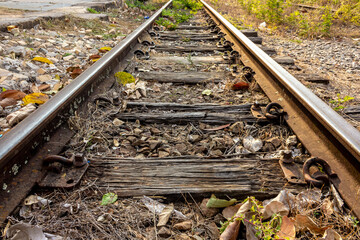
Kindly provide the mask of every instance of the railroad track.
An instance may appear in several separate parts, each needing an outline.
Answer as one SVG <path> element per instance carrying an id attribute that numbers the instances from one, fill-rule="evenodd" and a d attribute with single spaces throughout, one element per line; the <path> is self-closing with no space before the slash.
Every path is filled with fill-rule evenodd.
<path id="1" fill-rule="evenodd" d="M 306 187 L 302 174 L 302 162 L 279 163 L 279 150 L 288 148 L 298 152 L 302 160 L 306 155 L 325 160 L 333 170 L 327 172 L 330 182 L 334 185 L 355 215 L 360 216 L 359 196 L 360 166 L 360 133 L 298 81 L 266 53 L 273 51 L 257 45 L 261 40 L 254 31 L 239 31 L 204 1 L 204 10 L 188 22 L 182 24 L 174 31 L 167 31 L 153 24 L 164 9 L 170 6 L 170 0 L 146 22 L 70 84 L 13 129 L 0 140 L 0 166 L 2 170 L 0 200 L 1 222 L 5 219 L 27 195 L 34 186 L 70 188 L 76 185 L 84 175 L 87 180 L 97 180 L 98 187 L 116 192 L 120 197 L 151 195 L 173 195 L 189 193 L 201 196 L 211 193 L 268 198 L 276 195 L 284 187 L 297 193 Z M 114 74 L 120 71 L 126 71 L 140 80 L 129 89 L 117 84 Z M 295 134 L 303 146 L 299 146 L 296 139 L 287 143 L 286 137 Z M 262 138 L 264 144 L 259 147 L 256 138 Z M 316 185 L 322 182 L 312 178 L 312 184 Z M 302 183 L 289 185 L 288 181 Z M 301 149 L 306 149 L 307 154 L 301 153 Z M 281 157 L 287 159 L 285 151 Z M 315 163 L 326 164 L 314 159 Z M 278 143 L 270 142 L 276 138 Z M 255 140 L 247 137 L 254 136 Z M 234 87 L 240 91 L 233 91 Z"/>

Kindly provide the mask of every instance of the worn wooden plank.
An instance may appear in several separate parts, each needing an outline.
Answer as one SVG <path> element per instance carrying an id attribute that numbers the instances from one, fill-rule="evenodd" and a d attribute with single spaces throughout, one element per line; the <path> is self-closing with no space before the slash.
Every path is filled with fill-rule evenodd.
<path id="1" fill-rule="evenodd" d="M 264 195 L 270 196 L 275 195 L 281 190 L 286 183 L 276 159 L 239 158 L 221 159 L 205 159 L 194 156 L 188 156 L 173 158 L 159 158 L 125 159 L 114 156 L 106 156 L 102 158 L 97 156 L 90 156 L 89 159 L 91 163 L 88 174 L 88 178 L 93 179 L 97 179 L 97 186 L 116 192 L 120 197 L 129 196 L 156 195 L 156 194 L 169 195 L 183 193 L 199 194 L 210 193 L 226 193 L 257 196 Z M 297 191 L 296 186 L 293 190 Z"/>
<path id="2" fill-rule="evenodd" d="M 156 45 L 155 50 L 158 51 L 177 52 L 208 52 L 223 51 L 227 51 L 231 49 L 232 48 L 228 48 L 213 46 L 202 46 L 184 45 L 180 46 L 168 45 Z"/>
<path id="3" fill-rule="evenodd" d="M 223 124 L 232 123 L 240 121 L 250 123 L 267 123 L 267 120 L 260 120 L 254 117 L 250 114 L 242 114 L 244 115 L 236 114 L 218 113 L 196 112 L 186 112 L 164 113 L 135 113 L 118 113 L 111 116 L 122 120 L 133 121 L 138 120 L 144 123 L 163 123 L 182 124 L 186 124 L 192 122 L 201 122 L 211 124 Z"/>
<path id="4" fill-rule="evenodd" d="M 169 64 L 170 63 L 190 64 L 228 64 L 229 62 L 230 61 L 226 60 L 221 56 L 191 56 L 190 60 L 188 57 L 172 56 L 152 56 L 151 59 L 152 61 L 160 63 L 165 62 Z"/>
<path id="5" fill-rule="evenodd" d="M 197 37 L 217 37 L 217 34 L 213 33 L 203 32 L 198 32 L 190 31 L 192 32 L 182 31 L 164 31 L 159 34 L 160 36 L 160 38 L 165 37 L 179 38 L 183 38 L 188 37 L 186 38 Z"/>
<path id="6" fill-rule="evenodd" d="M 278 63 L 284 65 L 295 65 L 295 62 L 293 58 L 287 57 L 274 57 L 273 59 Z"/>
<path id="7" fill-rule="evenodd" d="M 160 40 L 182 41 L 186 42 L 193 41 L 218 41 L 221 39 L 220 37 L 216 35 L 206 34 L 196 36 L 196 35 L 191 36 L 177 35 L 167 35 L 163 34 L 165 35 L 160 35 Z"/>
<path id="8" fill-rule="evenodd" d="M 360 106 L 349 106 L 344 109 L 344 114 L 346 115 L 345 117 L 351 118 L 351 119 L 356 121 L 360 121 Z"/>
<path id="9" fill-rule="evenodd" d="M 176 28 L 178 29 L 185 30 L 207 30 L 212 28 L 214 26 L 209 26 L 193 25 L 180 25 Z"/>
<path id="10" fill-rule="evenodd" d="M 187 42 L 194 41 L 218 41 L 222 38 L 220 36 L 208 34 L 196 35 L 195 34 L 189 35 L 183 34 L 185 35 L 162 35 L 160 36 L 160 40 L 167 40 L 176 41 L 174 40 Z M 262 40 L 264 40 L 260 37 L 248 37 L 250 40 L 256 44 L 262 44 Z"/>
<path id="11" fill-rule="evenodd" d="M 228 105 L 210 104 L 206 103 L 202 104 L 184 104 L 165 102 L 160 103 L 148 102 L 127 102 L 127 108 L 140 108 L 168 110 L 177 111 L 201 111 L 216 112 L 239 113 L 250 113 L 250 109 L 252 104 L 234 105 Z"/>
<path id="12" fill-rule="evenodd" d="M 207 26 L 196 25 L 182 24 L 180 25 L 175 29 L 188 30 L 207 30 L 211 28 L 212 26 L 207 25 Z"/>
<path id="13" fill-rule="evenodd" d="M 206 82 L 213 82 L 217 83 L 230 77 L 231 76 L 226 73 L 222 72 L 162 72 L 150 71 L 152 72 L 141 73 L 139 74 L 139 78 L 146 81 L 169 82 L 177 83 L 192 84 L 196 84 Z"/>
<path id="14" fill-rule="evenodd" d="M 245 30 L 241 30 L 241 31 L 245 36 L 250 37 L 258 37 L 258 32 L 254 30 L 248 29 L 243 29 Z"/>
<path id="15" fill-rule="evenodd" d="M 165 31 L 160 33 L 160 38 L 165 37 L 170 37 L 179 38 L 186 37 L 190 38 L 195 37 L 193 38 L 200 37 L 217 37 L 217 34 L 215 33 L 203 32 L 198 32 L 190 31 L 192 32 L 185 31 L 181 31 L 175 30 L 177 31 Z M 245 36 L 250 37 L 258 37 L 258 35 L 257 31 L 251 30 L 241 30 L 241 31 Z"/>
<path id="16" fill-rule="evenodd" d="M 275 55 L 277 54 L 276 50 L 272 48 L 266 47 L 268 46 L 258 45 L 258 47 L 264 51 L 264 52 L 270 56 Z"/>
<path id="17" fill-rule="evenodd" d="M 262 44 L 263 39 L 261 38 L 263 37 L 248 37 L 250 41 L 251 40 L 253 43 L 258 44 Z"/>
<path id="18" fill-rule="evenodd" d="M 314 83 L 329 84 L 329 79 L 327 79 L 317 74 L 298 74 L 294 75 L 297 79 Z"/>

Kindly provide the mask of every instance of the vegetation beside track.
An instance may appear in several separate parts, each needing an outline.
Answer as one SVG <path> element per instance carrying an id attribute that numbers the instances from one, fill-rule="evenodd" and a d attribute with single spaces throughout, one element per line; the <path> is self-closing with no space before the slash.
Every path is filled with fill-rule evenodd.
<path id="1" fill-rule="evenodd" d="M 282 30 L 294 32 L 301 37 L 309 38 L 322 37 L 330 37 L 337 36 L 339 32 L 345 25 L 357 28 L 360 26 L 360 2 L 357 0 L 333 0 L 329 1 L 301 0 L 290 0 L 286 1 L 278 0 L 235 0 L 234 2 L 250 15 L 262 21 L 265 21 L 269 28 L 273 30 L 278 28 Z M 346 34 L 357 38 L 360 33 L 356 30 Z M 225 4 L 217 0 L 212 0 L 212 4 Z"/>
<path id="2" fill-rule="evenodd" d="M 162 17 L 157 20 L 156 22 L 157 24 L 165 27 L 166 29 L 170 30 L 174 30 L 177 28 L 178 24 L 189 20 L 192 16 L 196 14 L 197 10 L 201 9 L 202 5 L 199 1 L 195 0 L 174 0 L 173 3 L 173 7 L 170 9 L 165 9 L 162 13 Z"/>

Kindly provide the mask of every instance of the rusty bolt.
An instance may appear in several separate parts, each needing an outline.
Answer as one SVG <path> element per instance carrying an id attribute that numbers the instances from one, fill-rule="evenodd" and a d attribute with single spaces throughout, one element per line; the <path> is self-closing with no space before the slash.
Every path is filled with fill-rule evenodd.
<path id="1" fill-rule="evenodd" d="M 87 160 L 84 156 L 83 154 L 75 154 L 75 159 L 74 157 L 73 165 L 76 167 L 80 167 L 84 166 L 87 162 Z"/>

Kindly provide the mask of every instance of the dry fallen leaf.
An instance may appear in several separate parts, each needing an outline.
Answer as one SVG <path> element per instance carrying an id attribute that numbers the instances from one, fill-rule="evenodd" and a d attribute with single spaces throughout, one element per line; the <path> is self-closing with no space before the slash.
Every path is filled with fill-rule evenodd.
<path id="1" fill-rule="evenodd" d="M 50 89 L 50 85 L 48 84 L 42 84 L 37 88 L 41 91 L 45 91 Z"/>
<path id="2" fill-rule="evenodd" d="M 24 103 L 24 105 L 27 105 L 31 103 L 42 104 L 46 102 L 49 98 L 48 95 L 41 93 L 32 93 L 27 95 L 22 99 Z"/>
<path id="3" fill-rule="evenodd" d="M 6 119 L 7 120 L 9 125 L 12 126 L 16 124 L 25 118 L 29 115 L 34 111 L 36 110 L 36 106 L 33 104 L 28 104 L 28 105 L 20 109 L 19 110 L 12 113 L 7 116 Z"/>
<path id="4" fill-rule="evenodd" d="M 185 230 L 183 231 L 190 230 L 192 227 L 192 222 L 191 220 L 187 220 L 182 222 L 181 222 L 174 225 L 173 228 L 179 230 Z"/>
<path id="5" fill-rule="evenodd" d="M 174 210 L 174 205 L 172 204 L 168 205 L 162 210 L 162 211 L 159 215 L 159 221 L 157 225 L 158 227 L 165 226 L 167 223 L 170 217 Z"/>
<path id="6" fill-rule="evenodd" d="M 10 98 L 15 100 L 19 100 L 26 96 L 27 95 L 23 92 L 16 90 L 7 90 L 1 93 L 0 94 L 0 100 L 7 98 Z"/>
<path id="7" fill-rule="evenodd" d="M 70 74 L 73 79 L 74 79 L 78 76 L 83 72 L 83 70 L 79 68 L 75 68 Z"/>
<path id="8" fill-rule="evenodd" d="M 301 231 L 305 229 L 307 229 L 312 233 L 316 235 L 319 234 L 324 234 L 325 230 L 326 230 L 332 227 L 330 226 L 322 227 L 322 228 L 317 226 L 317 225 L 312 219 L 305 215 L 298 214 L 295 218 L 295 224 L 297 231 Z"/>
<path id="9" fill-rule="evenodd" d="M 31 60 L 34 61 L 35 61 L 51 64 L 53 64 L 53 62 L 46 58 L 42 57 L 35 57 Z"/>
<path id="10" fill-rule="evenodd" d="M 295 221 L 291 219 L 286 216 L 283 216 L 282 221 L 281 228 L 279 232 L 277 234 L 278 237 L 281 238 L 290 240 L 294 240 L 296 236 L 296 232 L 294 222 Z"/>
<path id="11" fill-rule="evenodd" d="M 227 207 L 223 209 L 222 213 L 223 217 L 227 219 L 228 220 L 230 220 L 237 212 L 242 204 L 241 203 L 233 206 L 231 206 Z"/>
<path id="12" fill-rule="evenodd" d="M 101 58 L 101 56 L 97 54 L 93 54 L 95 55 L 90 55 L 89 58 L 91 60 L 97 59 Z"/>
<path id="13" fill-rule="evenodd" d="M 232 86 L 232 90 L 245 90 L 249 89 L 249 84 L 246 82 L 240 82 L 236 83 Z"/>
<path id="14" fill-rule="evenodd" d="M 282 216 L 287 216 L 289 213 L 289 209 L 281 202 L 274 200 L 273 200 L 264 207 L 263 212 L 263 219 L 265 220 L 269 218 L 274 214 L 279 214 Z"/>
<path id="15" fill-rule="evenodd" d="M 33 83 L 31 87 L 31 91 L 34 93 L 39 93 L 40 91 L 38 87 L 37 87 L 35 83 Z"/>
<path id="16" fill-rule="evenodd" d="M 109 51 L 113 48 L 106 46 L 101 48 L 100 47 L 99 52 L 104 53 Z"/>
<path id="17" fill-rule="evenodd" d="M 236 240 L 238 236 L 241 222 L 237 220 L 234 220 L 236 221 L 230 223 L 222 234 L 221 233 L 220 240 Z"/>
<path id="18" fill-rule="evenodd" d="M 342 240 L 342 237 L 333 229 L 327 229 L 324 234 L 323 239 L 326 240 Z"/>
<path id="19" fill-rule="evenodd" d="M 334 211 L 333 206 L 333 202 L 328 198 L 327 198 L 323 200 L 321 205 L 321 209 L 323 212 L 325 216 L 329 216 L 333 214 Z"/>
<path id="20" fill-rule="evenodd" d="M 232 222 L 231 222 L 220 236 L 220 240 L 236 240 L 238 236 L 240 227 L 240 220 L 236 220 Z M 254 204 L 250 201 L 247 201 L 241 206 L 235 215 L 234 218 L 240 217 L 244 217 L 244 214 L 250 210 L 253 205 Z"/>
<path id="21" fill-rule="evenodd" d="M 10 33 L 12 29 L 17 28 L 17 26 L 15 25 L 11 25 L 7 26 L 8 33 L 9 31 Z"/>
<path id="22" fill-rule="evenodd" d="M 46 240 L 49 238 L 46 238 L 41 228 L 41 227 L 28 224 L 29 223 L 23 223 L 21 222 L 14 225 L 9 228 L 5 236 L 9 239 L 31 239 L 42 240 Z"/>
<path id="23" fill-rule="evenodd" d="M 17 104 L 17 100 L 15 100 L 11 98 L 6 98 L 0 101 L 0 106 L 4 108 L 8 106 L 16 105 Z"/>

